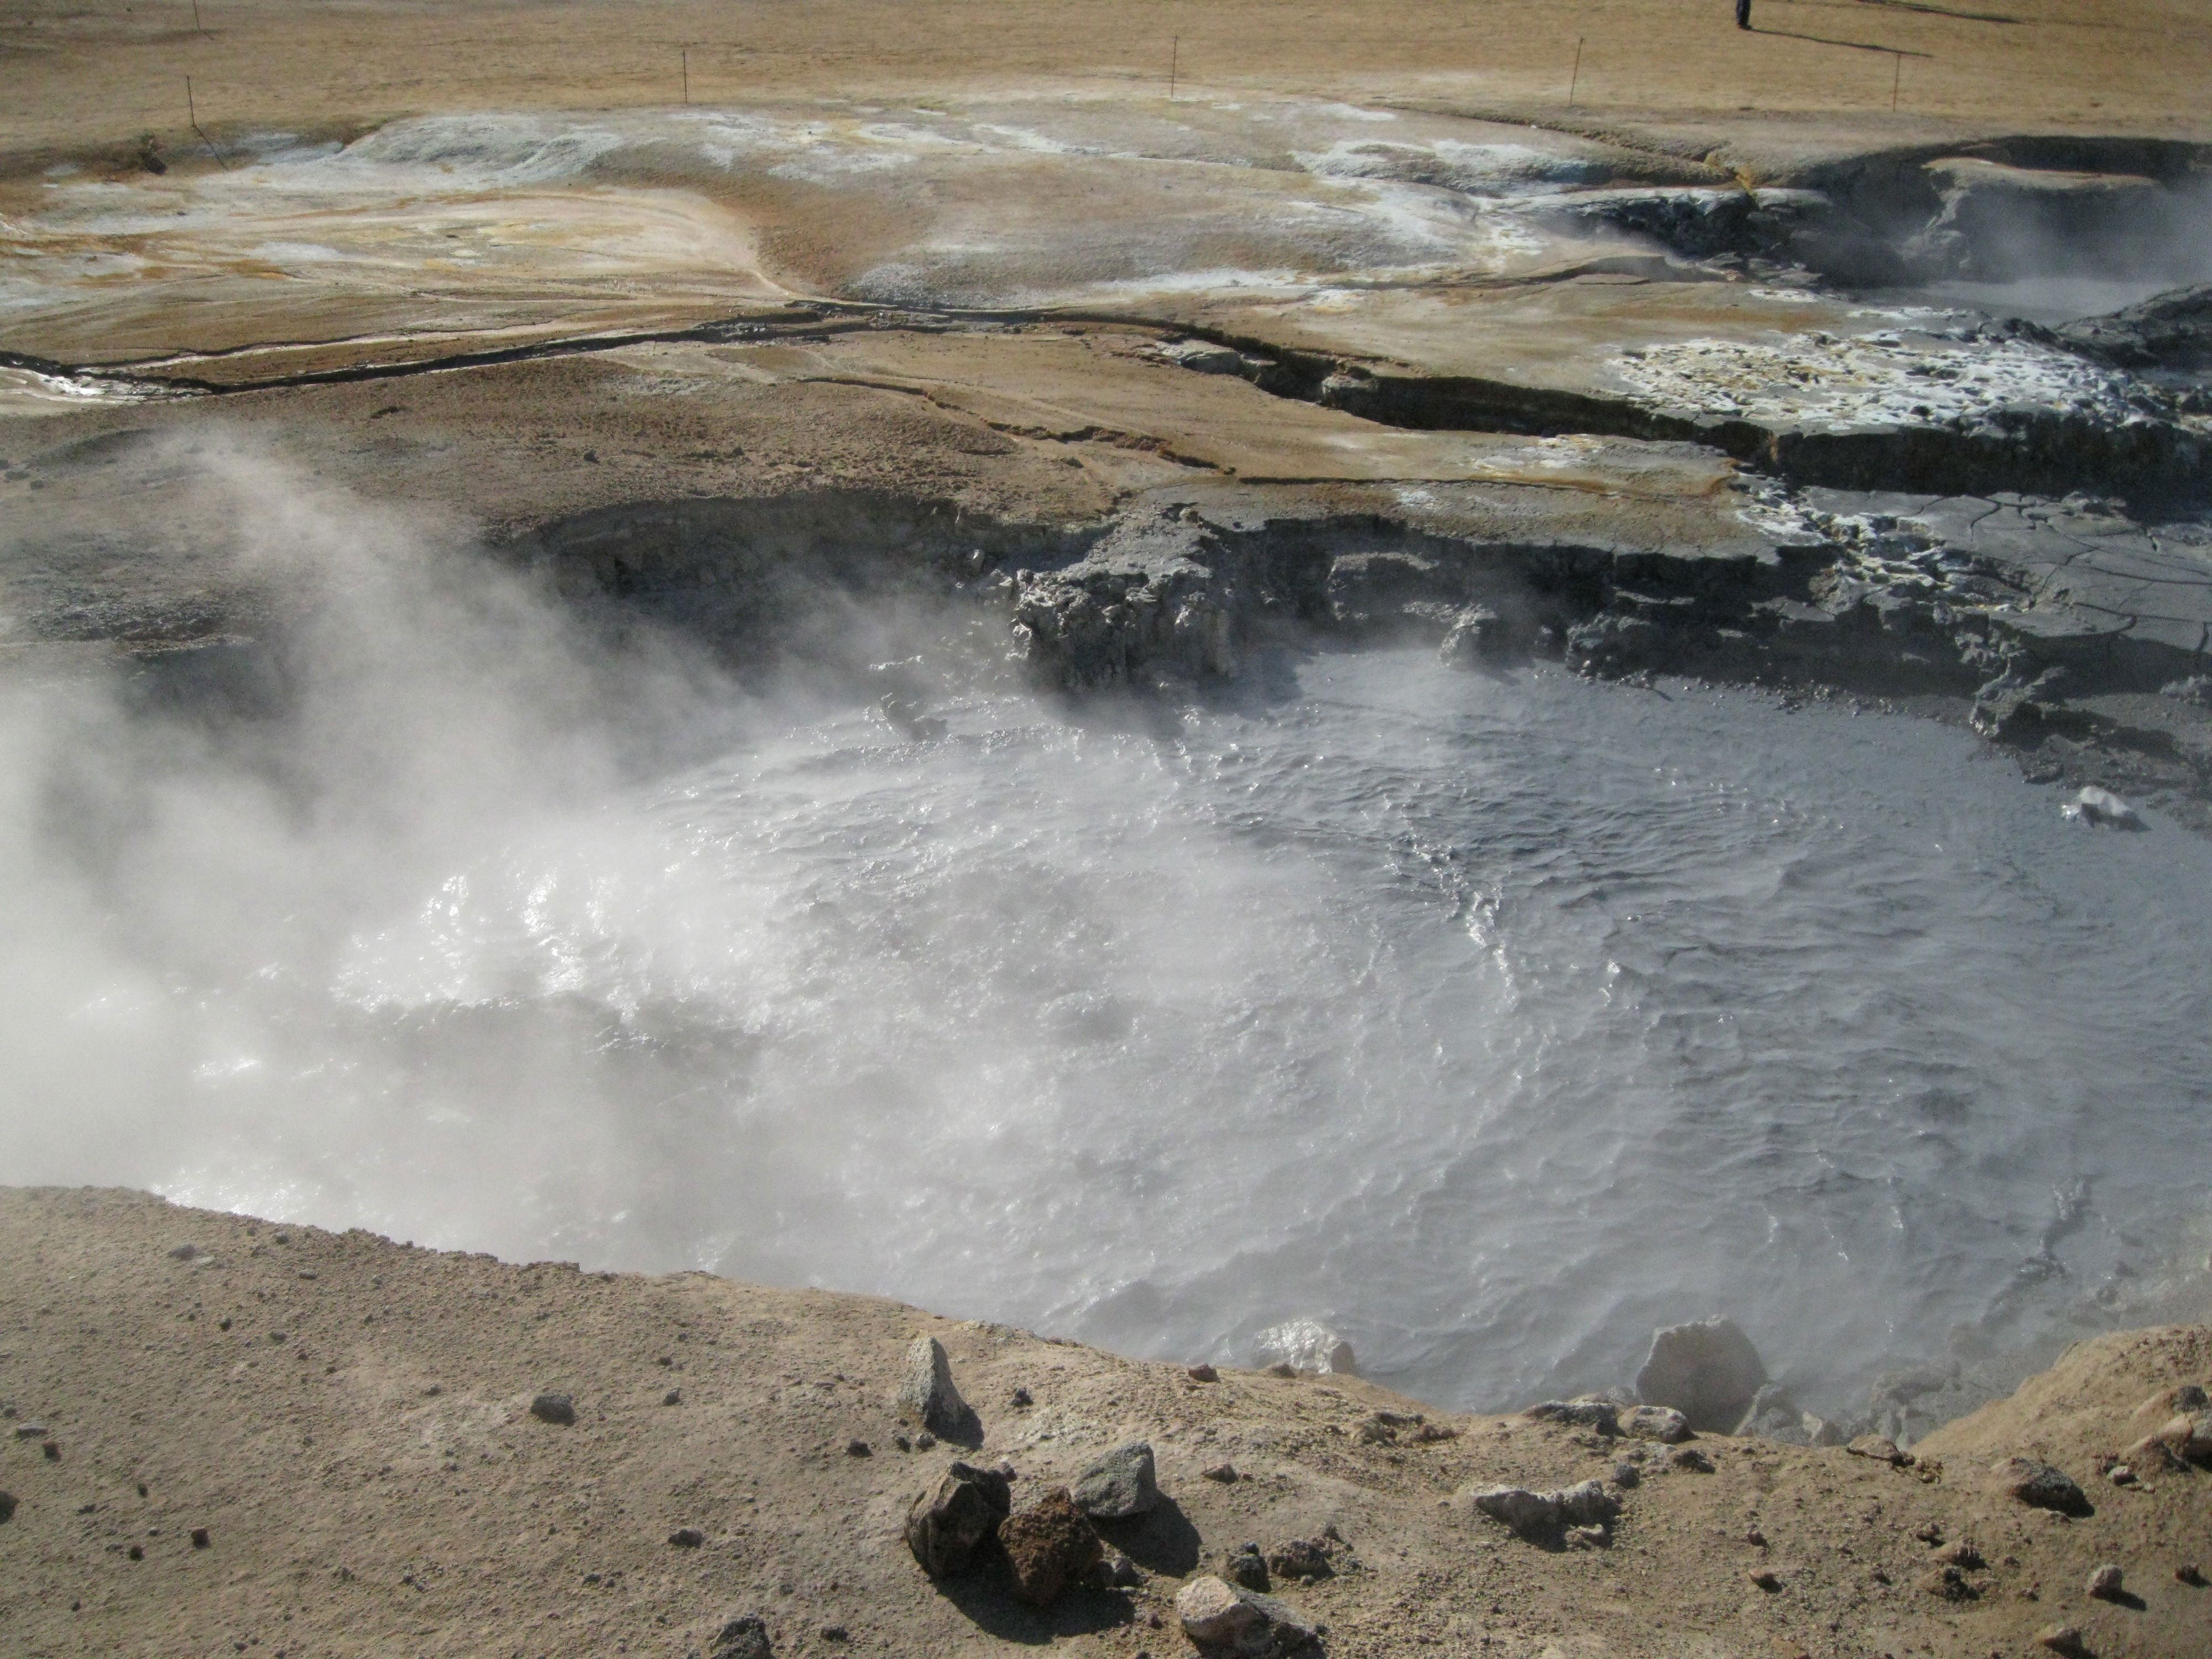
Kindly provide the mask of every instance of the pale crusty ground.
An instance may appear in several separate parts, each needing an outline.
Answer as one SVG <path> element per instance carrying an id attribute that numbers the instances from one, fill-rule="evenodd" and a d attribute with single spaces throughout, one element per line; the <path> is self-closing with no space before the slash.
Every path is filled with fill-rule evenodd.
<path id="1" fill-rule="evenodd" d="M 0 1483 L 19 1503 L 0 1534 L 0 1650 L 25 1656 L 687 1655 L 737 1612 L 762 1613 L 781 1654 L 1187 1653 L 1169 1608 L 1178 1583 L 1249 1539 L 1267 1547 L 1335 1523 L 1361 1567 L 1287 1596 L 1327 1626 L 1335 1656 L 1970 1656 L 2033 1654 L 2032 1632 L 2053 1620 L 2079 1626 L 2097 1656 L 2199 1656 L 2212 1645 L 2212 1590 L 2178 1581 L 2177 1565 L 2212 1565 L 2212 1474 L 2161 1475 L 2136 1492 L 2098 1480 L 2094 1460 L 2144 1431 L 2137 1405 L 2181 1382 L 2212 1378 L 2212 1328 L 2171 1327 L 2084 1343 L 2019 1392 L 1923 1442 L 1929 1479 L 1844 1453 L 1704 1437 L 1716 1473 L 1654 1472 L 1632 1492 L 1609 1549 L 1547 1553 L 1450 1501 L 1470 1481 L 1554 1485 L 1606 1473 L 1620 1444 L 1518 1419 L 1429 1415 L 1462 1432 L 1437 1444 L 1365 1444 L 1356 1431 L 1372 1411 L 1423 1408 L 1355 1379 L 1224 1372 L 1217 1384 L 1022 1330 L 947 1321 L 875 1298 L 750 1286 L 695 1273 L 651 1279 L 496 1261 L 179 1207 L 128 1191 L 5 1188 L 0 1202 L 0 1402 L 52 1440 L 0 1438 Z M 980 1456 L 1012 1461 L 1024 1503 L 1125 1438 L 1152 1440 L 1168 1505 L 1114 1538 L 1146 1571 L 1136 1591 L 1073 1595 L 1048 1616 L 1019 1607 L 990 1577 L 939 1589 L 915 1569 L 899 1535 L 904 1508 L 952 1453 L 897 1451 L 892 1399 L 903 1348 L 919 1333 L 939 1335 L 987 1431 Z M 2017 1449 L 2057 1461 L 2092 1493 L 2094 1517 L 2060 1521 L 1987 1494 L 1983 1466 Z M 1923 1590 L 1929 1522 L 1989 1557 L 1978 1600 L 1957 1607 Z M 2091 1602 L 2083 1581 L 2101 1561 L 2122 1565 L 2132 1602 Z M 571 1393 L 580 1420 L 557 1428 L 528 1415 L 536 1392 Z M 1226 1460 L 1242 1478 L 1224 1486 L 1199 1471 Z M 681 1526 L 706 1534 L 697 1550 L 665 1541 Z"/>

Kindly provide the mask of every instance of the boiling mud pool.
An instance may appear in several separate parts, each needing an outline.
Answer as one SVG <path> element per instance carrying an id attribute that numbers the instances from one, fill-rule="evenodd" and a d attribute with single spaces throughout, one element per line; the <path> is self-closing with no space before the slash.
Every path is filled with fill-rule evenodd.
<path id="1" fill-rule="evenodd" d="M 379 913 L 354 915 L 327 959 L 258 963 L 167 993 L 187 1007 L 165 1122 L 120 1172 L 179 1198 L 517 1255 L 816 1283 L 1070 1334 L 1142 1354 L 1249 1361 L 1263 1327 L 1314 1315 L 1354 1340 L 1366 1370 L 1437 1402 L 1501 1407 L 1629 1376 L 1653 1323 L 1729 1312 L 1811 1402 L 1855 1407 L 1871 1372 L 1909 1360 L 2027 1357 L 2100 1326 L 2140 1322 L 2202 1282 L 2207 1203 L 2195 1156 L 2212 1083 L 2212 848 L 2171 826 L 2132 837 L 2069 827 L 2055 801 L 1951 730 L 1738 693 L 1592 686 L 1541 670 L 1501 679 L 1450 672 L 1421 652 L 1271 656 L 1220 699 L 1187 706 L 1108 699 L 1079 710 L 979 690 L 940 703 L 944 733 L 912 741 L 859 711 L 781 726 L 671 783 L 521 830 Z"/>

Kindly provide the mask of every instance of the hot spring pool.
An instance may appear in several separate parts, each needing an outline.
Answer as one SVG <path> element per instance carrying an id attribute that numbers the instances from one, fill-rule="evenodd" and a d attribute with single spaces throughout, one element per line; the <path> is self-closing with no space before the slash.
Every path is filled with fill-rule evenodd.
<path id="1" fill-rule="evenodd" d="M 1728 1312 L 1808 1403 L 1849 1413 L 1878 1370 L 1922 1361 L 2003 1373 L 2073 1336 L 2198 1304 L 2211 1224 L 2196 1152 L 2212 1089 L 2212 846 L 2170 827 L 2124 836 L 2063 823 L 2055 799 L 1951 729 L 1740 692 L 1587 684 L 1554 670 L 1470 676 L 1414 650 L 1265 654 L 1234 688 L 1194 700 L 1106 696 L 1074 707 L 981 679 L 939 696 L 940 735 L 901 737 L 859 700 L 749 714 L 712 763 L 553 807 L 521 792 L 447 812 L 467 767 L 390 772 L 388 797 L 335 826 L 255 792 L 252 757 L 216 744 L 117 791 L 95 848 L 66 851 L 36 782 L 64 751 L 52 728 L 16 723 L 5 960 L 21 1083 L 5 1179 L 129 1182 L 188 1202 L 594 1267 L 677 1268 L 868 1291 L 1157 1356 L 1252 1363 L 1263 1328 L 1310 1316 L 1354 1342 L 1364 1372 L 1438 1404 L 1499 1408 L 1627 1378 L 1654 1324 Z"/>

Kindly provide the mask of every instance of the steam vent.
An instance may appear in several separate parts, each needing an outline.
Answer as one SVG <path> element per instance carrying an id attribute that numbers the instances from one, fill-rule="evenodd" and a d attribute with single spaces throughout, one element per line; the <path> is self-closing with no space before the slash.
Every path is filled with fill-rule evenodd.
<path id="1" fill-rule="evenodd" d="M 2212 0 L 1407 0 L 1303 8 L 1267 0 L 19 0 L 0 10 L 0 1654 L 72 1659 L 2204 1659 L 2212 1632 Z"/>

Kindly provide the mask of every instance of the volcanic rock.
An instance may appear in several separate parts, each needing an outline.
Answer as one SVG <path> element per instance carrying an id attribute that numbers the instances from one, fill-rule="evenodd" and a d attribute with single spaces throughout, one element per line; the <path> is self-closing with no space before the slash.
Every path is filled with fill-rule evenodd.
<path id="1" fill-rule="evenodd" d="M 2027 1505 L 2077 1516 L 2094 1512 L 2083 1492 L 2073 1479 L 2051 1465 L 2016 1456 L 1993 1466 L 1991 1486 L 1997 1492 Z"/>
<path id="2" fill-rule="evenodd" d="M 1943 1565 L 1923 1575 L 1914 1582 L 1917 1589 L 1953 1601 L 1972 1601 L 1979 1595 L 1979 1590 L 1955 1565 Z"/>
<path id="3" fill-rule="evenodd" d="M 1687 1419 L 1680 1411 L 1668 1407 L 1638 1406 L 1622 1412 L 1617 1419 L 1620 1432 L 1628 1436 L 1672 1444 L 1688 1439 L 1692 1432 Z"/>
<path id="4" fill-rule="evenodd" d="M 1586 1398 L 1569 1401 L 1546 1401 L 1526 1409 L 1522 1415 L 1534 1420 L 1553 1422 L 1590 1429 L 1611 1437 L 1620 1432 L 1616 1407 L 1611 1401 Z"/>
<path id="5" fill-rule="evenodd" d="M 0 1523 L 4 1523 L 12 1518 L 17 1506 L 17 1501 L 13 1494 L 4 1491 L 0 1491 Z"/>
<path id="6" fill-rule="evenodd" d="M 747 1614 L 731 1618 L 715 1636 L 711 1659 L 773 1659 L 773 1650 L 764 1621 L 759 1615 Z"/>
<path id="7" fill-rule="evenodd" d="M 573 1425 L 577 1419 L 573 1398 L 565 1393 L 544 1393 L 534 1397 L 529 1408 L 531 1415 L 548 1424 L 562 1425 Z"/>
<path id="8" fill-rule="evenodd" d="M 2212 283 L 2199 283 L 2160 294 L 2108 315 L 2085 319 L 2060 326 L 2054 331 L 2058 339 L 2078 351 L 2121 367 L 2190 368 L 2212 363 Z"/>
<path id="9" fill-rule="evenodd" d="M 1647 1404 L 1670 1406 L 1680 1412 L 1692 1429 L 1725 1434 L 1740 1421 L 1767 1378 L 1764 1364 L 1747 1335 L 1729 1319 L 1717 1317 L 1707 1321 L 1656 1330 L 1649 1354 L 1635 1381 L 1639 1397 Z"/>
<path id="10" fill-rule="evenodd" d="M 1328 1541 L 1322 1539 L 1292 1539 L 1275 1547 L 1266 1559 L 1270 1572 L 1286 1578 L 1310 1579 L 1333 1577 L 1335 1570 Z"/>
<path id="11" fill-rule="evenodd" d="M 1464 1493 L 1463 1497 L 1475 1510 L 1501 1522 L 1523 1538 L 1539 1539 L 1556 1534 L 1565 1526 L 1604 1526 L 1620 1512 L 1620 1501 L 1599 1481 L 1592 1479 L 1560 1490 L 1538 1492 L 1517 1486 L 1494 1486 Z"/>
<path id="12" fill-rule="evenodd" d="M 975 1413 L 961 1395 L 952 1380 L 948 1354 L 936 1338 L 926 1335 L 915 1338 L 907 1352 L 896 1407 L 935 1435 L 957 1443 L 981 1443 L 981 1426 Z"/>
<path id="13" fill-rule="evenodd" d="M 1224 1557 L 1220 1576 L 1231 1583 L 1251 1590 L 1264 1591 L 1271 1587 L 1267 1564 L 1257 1544 L 1248 1542 Z"/>
<path id="14" fill-rule="evenodd" d="M 1851 1455 L 1895 1466 L 1907 1464 L 1912 1461 L 1908 1454 L 1903 1453 L 1889 1437 L 1875 1435 L 1864 1435 L 1851 1440 L 1844 1449 Z"/>
<path id="15" fill-rule="evenodd" d="M 705 1534 L 701 1529 L 690 1527 L 676 1528 L 668 1535 L 667 1542 L 673 1547 L 692 1549 L 702 1547 L 705 1541 Z"/>
<path id="16" fill-rule="evenodd" d="M 1070 1586 L 1086 1581 L 1103 1557 L 1101 1540 L 1065 1488 L 1050 1491 L 1028 1508 L 1006 1518 L 1000 1526 L 1000 1540 L 1013 1573 L 1017 1593 L 1027 1602 L 1041 1607 L 1052 1606 Z"/>
<path id="17" fill-rule="evenodd" d="M 1242 1659 L 1273 1659 L 1300 1651 L 1316 1642 L 1317 1631 L 1287 1604 L 1270 1595 L 1234 1587 L 1215 1576 L 1195 1578 L 1176 1596 L 1175 1611 L 1187 1637 L 1203 1651 L 1236 1654 Z"/>
<path id="18" fill-rule="evenodd" d="M 1083 1471 L 1073 1489 L 1073 1500 L 1079 1511 L 1095 1519 L 1121 1520 L 1149 1513 L 1158 1503 L 1154 1455 L 1150 1443 L 1142 1441 L 1127 1443 L 1104 1455 Z"/>
<path id="19" fill-rule="evenodd" d="M 933 1492 L 922 1492 L 910 1509 L 905 1525 L 905 1537 L 918 1565 L 932 1577 L 955 1576 L 969 1569 L 977 1547 L 998 1531 L 1011 1510 L 1011 1487 L 1005 1474 L 957 1461 L 951 1464 Z"/>

